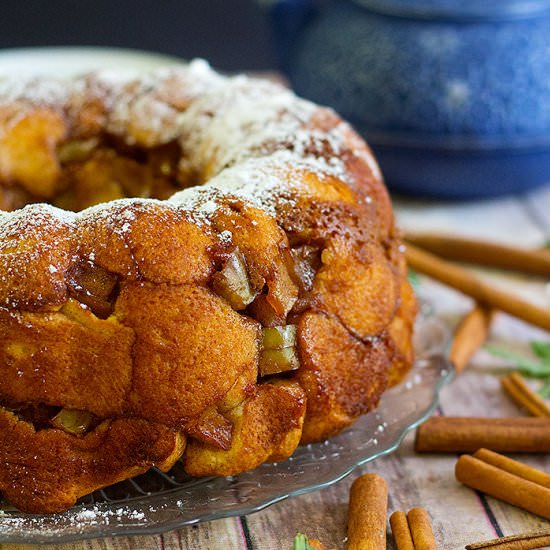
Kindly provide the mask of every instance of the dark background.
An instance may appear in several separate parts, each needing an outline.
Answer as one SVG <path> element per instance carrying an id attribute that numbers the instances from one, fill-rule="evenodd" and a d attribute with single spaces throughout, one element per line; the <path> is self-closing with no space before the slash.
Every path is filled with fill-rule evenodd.
<path id="1" fill-rule="evenodd" d="M 132 48 L 161 52 L 186 58 L 203 57 L 215 67 L 231 71 L 273 69 L 275 65 L 265 15 L 255 0 L 0 0 L 0 48 L 27 47 L 33 46 L 96 45 Z"/>

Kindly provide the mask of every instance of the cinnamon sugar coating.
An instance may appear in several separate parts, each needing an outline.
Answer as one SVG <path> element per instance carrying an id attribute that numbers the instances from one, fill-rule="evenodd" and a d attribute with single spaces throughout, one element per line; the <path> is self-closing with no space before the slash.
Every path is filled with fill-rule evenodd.
<path id="1" fill-rule="evenodd" d="M 84 494 L 155 467 L 169 469 L 180 457 L 190 475 L 231 475 L 290 456 L 298 444 L 329 438 L 375 407 L 385 388 L 400 381 L 412 363 L 411 337 L 416 308 L 394 224 L 390 200 L 368 146 L 334 112 L 300 99 L 278 85 L 243 77 L 225 78 L 213 72 L 201 61 L 186 66 L 131 78 L 100 72 L 67 82 L 43 80 L 0 81 L 0 314 L 0 492 L 21 510 L 46 513 L 65 510 Z M 89 420 L 78 435 L 51 422 L 60 411 L 82 411 Z M 295 325 L 282 342 L 266 340 L 264 328 Z M 259 364 L 268 352 L 276 373 L 260 377 Z"/>

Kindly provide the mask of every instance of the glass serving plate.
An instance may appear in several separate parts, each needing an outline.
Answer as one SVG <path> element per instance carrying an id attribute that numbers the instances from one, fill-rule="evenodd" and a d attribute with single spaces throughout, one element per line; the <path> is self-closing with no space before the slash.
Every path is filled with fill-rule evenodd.
<path id="1" fill-rule="evenodd" d="M 41 543 L 64 542 L 107 536 L 154 534 L 192 524 L 226 517 L 250 514 L 289 497 L 302 494 L 326 487 L 344 478 L 357 467 L 397 449 L 405 435 L 431 415 L 437 404 L 439 392 L 453 377 L 453 370 L 444 354 L 448 339 L 447 330 L 441 322 L 432 317 L 423 317 L 418 321 L 415 339 L 417 359 L 411 372 L 405 381 L 385 393 L 377 409 L 358 420 L 350 429 L 327 441 L 298 448 L 292 457 L 284 462 L 265 464 L 252 471 L 226 478 L 189 478 L 178 464 L 167 474 L 155 470 L 96 492 L 82 500 L 66 513 L 43 516 L 27 514 L 5 507 L 0 510 L 0 543 Z"/>

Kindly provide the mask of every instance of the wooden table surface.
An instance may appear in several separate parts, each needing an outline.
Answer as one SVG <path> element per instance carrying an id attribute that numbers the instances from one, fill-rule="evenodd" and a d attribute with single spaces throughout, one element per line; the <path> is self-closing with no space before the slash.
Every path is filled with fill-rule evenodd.
<path id="1" fill-rule="evenodd" d="M 345 549 L 345 529 L 349 486 L 355 477 L 364 472 L 377 472 L 387 479 L 389 486 L 389 512 L 399 509 L 406 510 L 414 506 L 423 506 L 430 512 L 440 549 L 453 550 L 462 548 L 468 543 L 526 531 L 550 527 L 549 522 L 491 498 L 480 495 L 456 482 L 453 474 L 456 456 L 415 455 L 410 435 L 396 453 L 374 461 L 328 489 L 284 501 L 256 514 L 197 525 L 161 535 L 126 538 L 115 538 L 45 547 L 58 550 L 91 549 L 111 549 L 140 550 L 158 549 L 283 550 L 291 549 L 294 536 L 298 531 L 320 539 L 330 548 Z M 529 195 L 490 201 L 479 201 L 471 203 L 432 203 L 395 200 L 399 221 L 403 227 L 418 230 L 447 230 L 523 246 L 539 246 L 550 237 L 550 186 Z M 469 369 L 443 391 L 439 413 L 446 415 L 515 416 L 524 414 L 500 391 L 499 376 L 506 366 L 482 350 L 475 356 Z M 428 296 L 437 314 L 452 327 L 471 304 L 469 299 L 423 278 L 420 286 L 423 296 Z M 527 349 L 527 341 L 535 338 L 548 340 L 550 335 L 499 313 L 492 327 L 491 342 L 505 341 L 519 350 Z M 550 309 L 550 284 L 546 281 L 485 271 L 484 275 L 496 284 L 515 291 L 526 298 Z M 533 466 L 550 470 L 550 456 L 531 456 L 521 458 Z M 27 548 L 31 546 L 0 545 L 0 549 Z M 387 548 L 394 549 L 390 534 Z"/>

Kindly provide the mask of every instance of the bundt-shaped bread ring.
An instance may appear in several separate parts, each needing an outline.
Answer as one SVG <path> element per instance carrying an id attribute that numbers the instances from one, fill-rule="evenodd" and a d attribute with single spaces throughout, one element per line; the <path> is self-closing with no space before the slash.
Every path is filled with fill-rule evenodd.
<path id="1" fill-rule="evenodd" d="M 87 492 L 156 467 L 168 470 L 179 458 L 190 475 L 232 475 L 291 455 L 297 445 L 330 437 L 376 406 L 384 389 L 401 379 L 412 362 L 411 334 L 416 308 L 394 224 L 390 201 L 369 148 L 334 112 L 300 99 L 279 85 L 242 77 L 221 77 L 202 62 L 134 78 L 99 72 L 67 82 L 50 80 L 0 81 L 0 209 L 0 296 L 0 491 L 20 510 L 44 513 L 64 510 Z"/>

